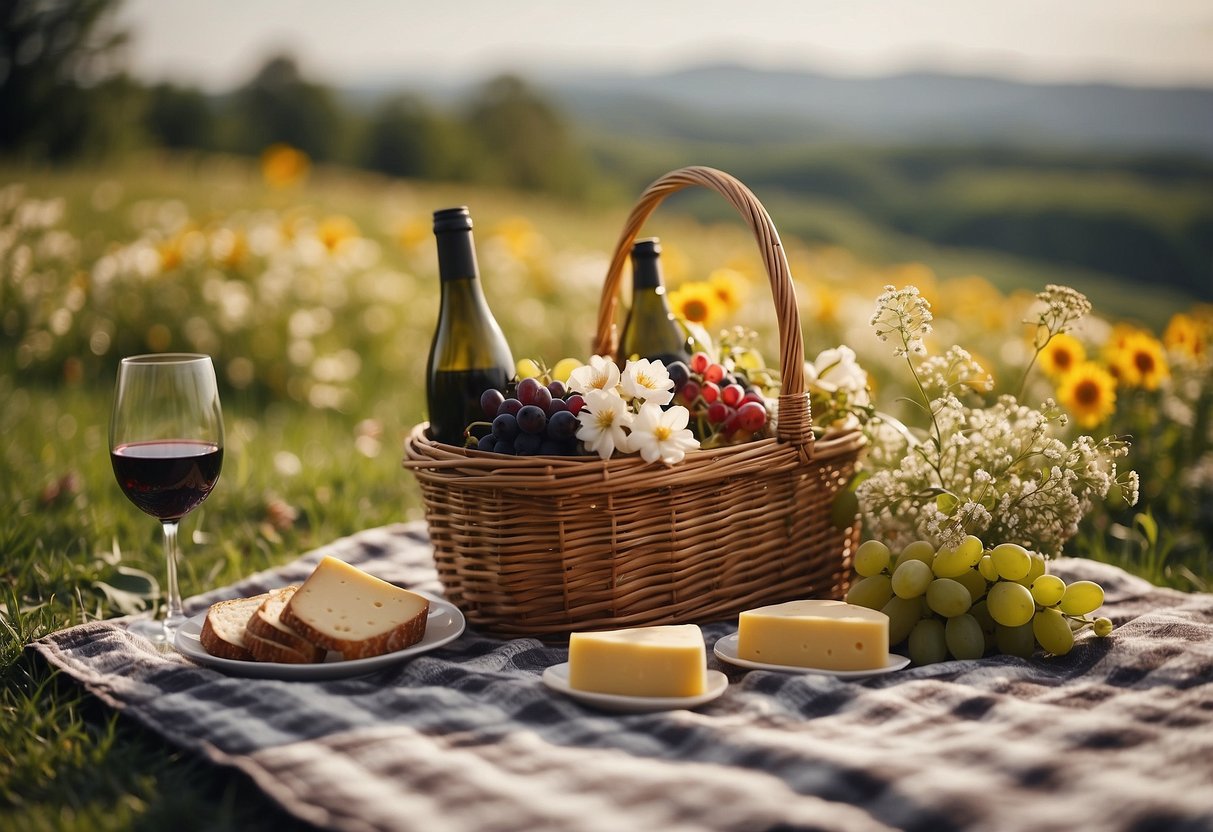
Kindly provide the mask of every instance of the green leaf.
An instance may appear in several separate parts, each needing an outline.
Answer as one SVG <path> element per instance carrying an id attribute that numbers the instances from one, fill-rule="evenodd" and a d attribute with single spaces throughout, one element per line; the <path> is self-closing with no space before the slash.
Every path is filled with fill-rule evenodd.
<path id="1" fill-rule="evenodd" d="M 857 496 L 853 491 L 846 489 L 839 491 L 832 503 L 831 512 L 831 517 L 834 527 L 840 530 L 847 529 L 854 521 L 859 511 L 859 504 Z"/>
<path id="2" fill-rule="evenodd" d="M 134 614 L 147 609 L 160 594 L 160 588 L 157 579 L 148 572 L 130 567 L 119 566 L 107 576 L 107 580 L 95 580 L 92 585 L 98 591 L 105 596 L 107 602 L 124 614 Z"/>
<path id="3" fill-rule="evenodd" d="M 1158 528 L 1157 523 L 1149 512 L 1135 514 L 1134 523 L 1141 531 L 1146 538 L 1151 548 L 1153 548 L 1157 545 L 1158 533 Z"/>
<path id="4" fill-rule="evenodd" d="M 956 510 L 960 503 L 958 499 L 950 493 L 942 493 L 935 497 L 936 505 L 939 511 L 947 516 L 951 516 Z"/>

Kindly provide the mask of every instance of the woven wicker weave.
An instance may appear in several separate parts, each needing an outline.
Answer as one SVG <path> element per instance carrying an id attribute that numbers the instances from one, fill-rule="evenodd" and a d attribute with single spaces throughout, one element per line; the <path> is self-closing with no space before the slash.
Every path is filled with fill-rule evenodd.
<path id="1" fill-rule="evenodd" d="M 638 457 L 510 457 L 438 444 L 425 437 L 425 424 L 415 427 L 406 443 L 404 464 L 419 481 L 438 570 L 447 595 L 479 630 L 506 636 L 558 637 L 577 630 L 722 620 L 752 606 L 796 598 L 842 596 L 859 532 L 856 525 L 839 530 L 830 519 L 834 496 L 851 479 L 863 437 L 857 429 L 814 440 L 804 383 L 802 339 L 793 285 L 778 234 L 762 204 L 743 184 L 724 172 L 696 166 L 672 172 L 655 181 L 636 202 L 617 244 L 602 293 L 595 352 L 610 355 L 615 347 L 615 315 L 622 272 L 633 242 L 648 217 L 667 195 L 695 184 L 713 189 L 733 204 L 755 233 L 769 277 L 779 325 L 781 388 L 775 438 L 692 453 L 674 467 L 645 463 Z"/>

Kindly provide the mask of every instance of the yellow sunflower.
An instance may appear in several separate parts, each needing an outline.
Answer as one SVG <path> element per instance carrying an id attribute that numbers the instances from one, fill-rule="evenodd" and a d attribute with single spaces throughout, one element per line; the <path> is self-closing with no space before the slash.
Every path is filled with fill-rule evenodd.
<path id="1" fill-rule="evenodd" d="M 1113 363 L 1116 369 L 1116 376 L 1122 384 L 1131 387 L 1137 387 L 1152 391 L 1157 390 L 1161 382 L 1170 376 L 1169 368 L 1160 342 L 1145 331 L 1138 331 L 1125 337 L 1123 343 L 1115 353 Z"/>
<path id="2" fill-rule="evenodd" d="M 1039 359 L 1043 370 L 1050 378 L 1059 378 L 1074 368 L 1086 359 L 1086 352 L 1082 343 L 1072 336 L 1065 333 L 1060 333 L 1051 338 L 1039 355 Z"/>
<path id="3" fill-rule="evenodd" d="M 706 327 L 711 327 L 723 316 L 725 311 L 721 302 L 711 284 L 707 282 L 690 282 L 669 293 L 670 308 L 674 315 L 684 320 Z"/>
<path id="4" fill-rule="evenodd" d="M 310 169 L 310 160 L 307 154 L 286 144 L 278 143 L 266 148 L 261 157 L 261 165 L 263 178 L 270 187 L 278 189 L 289 187 L 302 181 L 307 175 Z"/>
<path id="5" fill-rule="evenodd" d="M 736 311 L 745 301 L 749 288 L 744 275 L 730 268 L 720 268 L 713 271 L 709 277 L 709 284 L 715 292 L 723 307 L 730 312 Z"/>
<path id="6" fill-rule="evenodd" d="M 1058 384 L 1058 400 L 1071 413 L 1081 428 L 1090 429 L 1102 423 L 1115 411 L 1116 393 L 1116 381 L 1107 370 L 1094 362 L 1084 361 L 1062 376 Z"/>
<path id="7" fill-rule="evenodd" d="M 1163 342 L 1168 352 L 1182 361 L 1195 363 L 1203 360 L 1207 347 L 1206 332 L 1200 321 L 1187 313 L 1177 313 L 1171 319 L 1163 335 Z"/>

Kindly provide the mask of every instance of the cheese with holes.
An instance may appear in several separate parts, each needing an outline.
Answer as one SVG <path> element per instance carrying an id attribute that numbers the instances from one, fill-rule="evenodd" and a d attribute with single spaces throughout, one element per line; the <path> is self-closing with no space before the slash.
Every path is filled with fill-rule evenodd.
<path id="1" fill-rule="evenodd" d="M 572 633 L 569 646 L 569 684 L 573 689 L 610 694 L 649 697 L 682 697 L 703 694 L 706 688 L 706 655 L 702 631 L 695 624 L 636 628 L 602 632 Z"/>
<path id="2" fill-rule="evenodd" d="M 282 609 L 280 621 L 314 644 L 340 652 L 345 659 L 364 658 L 396 651 L 415 644 L 424 637 L 430 603 L 425 597 L 385 582 L 333 557 L 325 557 Z"/>
<path id="3" fill-rule="evenodd" d="M 888 616 L 881 612 L 839 601 L 825 600 L 799 600 L 754 609 L 740 613 L 737 651 L 740 658 L 757 662 L 844 671 L 878 669 L 886 666 L 889 651 Z"/>

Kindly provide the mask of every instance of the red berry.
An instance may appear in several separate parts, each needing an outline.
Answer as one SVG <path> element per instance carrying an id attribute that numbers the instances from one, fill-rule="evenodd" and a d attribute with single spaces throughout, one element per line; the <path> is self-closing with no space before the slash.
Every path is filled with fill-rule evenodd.
<path id="1" fill-rule="evenodd" d="M 703 352 L 696 352 L 691 358 L 691 362 L 690 367 L 693 372 L 703 374 L 711 362 L 709 356 Z"/>
<path id="2" fill-rule="evenodd" d="M 740 385 L 734 384 L 728 384 L 721 392 L 722 400 L 728 405 L 732 407 L 738 407 L 746 394 L 744 390 Z"/>
<path id="3" fill-rule="evenodd" d="M 727 435 L 732 433 L 738 429 L 738 412 L 733 408 L 727 407 L 727 414 L 722 424 L 721 431 Z"/>
<path id="4" fill-rule="evenodd" d="M 721 392 L 720 388 L 715 382 L 707 381 L 701 387 L 700 394 L 706 403 L 711 404 L 715 402 L 719 399 Z"/>
<path id="5" fill-rule="evenodd" d="M 679 395 L 687 405 L 693 404 L 699 396 L 701 391 L 700 384 L 690 379 L 683 387 Z"/>
<path id="6" fill-rule="evenodd" d="M 710 423 L 717 424 L 723 422 L 727 418 L 729 409 L 726 405 L 721 402 L 717 401 L 708 406 L 707 413 L 707 418 Z"/>
<path id="7" fill-rule="evenodd" d="M 765 426 L 767 419 L 766 409 L 761 404 L 754 402 L 747 402 L 740 407 L 737 412 L 737 424 L 740 429 L 748 433 L 754 433 L 761 430 Z"/>
<path id="8" fill-rule="evenodd" d="M 575 416 L 581 411 L 584 406 L 584 397 L 580 394 L 573 394 L 565 400 L 569 412 Z"/>
<path id="9" fill-rule="evenodd" d="M 751 392 L 745 394 L 745 396 L 740 400 L 739 407 L 744 404 L 752 402 L 762 405 L 765 410 L 765 400 L 760 394 Z"/>
<path id="10" fill-rule="evenodd" d="M 707 381 L 718 382 L 724 378 L 725 372 L 724 368 L 721 364 L 712 363 L 703 372 L 704 377 Z"/>

